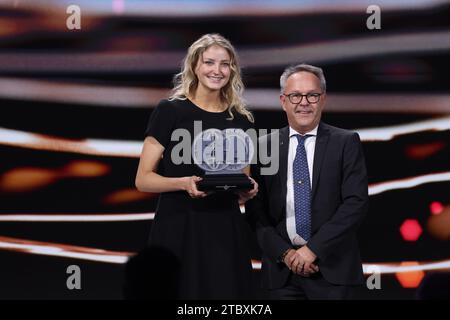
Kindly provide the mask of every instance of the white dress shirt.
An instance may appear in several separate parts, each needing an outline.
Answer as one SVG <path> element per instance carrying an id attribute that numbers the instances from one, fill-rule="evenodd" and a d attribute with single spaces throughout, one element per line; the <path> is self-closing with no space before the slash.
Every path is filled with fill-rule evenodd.
<path id="1" fill-rule="evenodd" d="M 296 233 L 295 212 L 293 181 L 293 163 L 295 158 L 298 141 L 295 135 L 299 133 L 289 126 L 289 147 L 287 169 L 287 173 L 286 216 L 286 221 L 287 231 L 292 244 L 298 246 L 306 244 L 306 241 Z M 305 139 L 305 147 L 308 165 L 308 168 L 310 180 L 310 186 L 312 187 L 314 153 L 318 127 L 317 125 L 313 130 L 305 133 L 313 136 Z"/>

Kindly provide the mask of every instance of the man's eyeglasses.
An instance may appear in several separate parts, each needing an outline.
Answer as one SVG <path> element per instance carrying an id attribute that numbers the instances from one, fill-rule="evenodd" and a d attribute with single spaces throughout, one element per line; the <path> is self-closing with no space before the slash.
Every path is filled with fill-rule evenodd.
<path id="1" fill-rule="evenodd" d="M 318 102 L 322 93 L 310 93 L 306 94 L 297 93 L 293 93 L 289 94 L 282 94 L 287 97 L 292 104 L 300 104 L 303 99 L 303 97 L 306 97 L 306 99 L 309 104 L 313 104 Z"/>

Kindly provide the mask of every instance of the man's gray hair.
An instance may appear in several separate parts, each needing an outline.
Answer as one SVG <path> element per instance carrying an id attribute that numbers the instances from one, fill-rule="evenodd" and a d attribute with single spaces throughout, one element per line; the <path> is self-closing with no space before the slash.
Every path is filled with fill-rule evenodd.
<path id="1" fill-rule="evenodd" d="M 293 74 L 302 71 L 309 72 L 317 76 L 320 81 L 320 85 L 322 92 L 326 93 L 326 82 L 324 74 L 322 69 L 319 67 L 314 66 L 306 64 L 297 64 L 299 65 L 291 66 L 287 67 L 282 74 L 280 78 L 280 82 L 281 94 L 285 93 L 284 92 L 285 87 L 287 79 Z"/>

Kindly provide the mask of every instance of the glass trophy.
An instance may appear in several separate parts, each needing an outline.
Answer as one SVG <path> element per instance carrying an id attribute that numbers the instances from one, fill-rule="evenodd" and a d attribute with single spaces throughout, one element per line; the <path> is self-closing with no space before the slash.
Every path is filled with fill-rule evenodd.
<path id="1" fill-rule="evenodd" d="M 204 171 L 203 179 L 197 183 L 198 189 L 202 191 L 231 191 L 248 190 L 254 187 L 249 177 L 241 171 L 250 164 L 254 151 L 253 143 L 249 135 L 241 129 L 231 128 L 222 130 L 216 129 L 207 129 L 196 136 L 192 145 L 194 163 Z"/>

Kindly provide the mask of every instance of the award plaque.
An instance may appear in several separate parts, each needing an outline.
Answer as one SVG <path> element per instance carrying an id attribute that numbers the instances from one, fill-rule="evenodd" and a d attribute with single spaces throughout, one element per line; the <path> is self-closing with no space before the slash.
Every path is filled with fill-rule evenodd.
<path id="1" fill-rule="evenodd" d="M 195 137 L 192 145 L 193 157 L 194 163 L 204 171 L 203 180 L 197 183 L 198 189 L 202 191 L 220 191 L 243 190 L 253 189 L 253 185 L 249 177 L 241 171 L 250 164 L 254 151 L 254 147 L 250 136 L 241 129 L 230 128 L 225 130 L 214 129 L 210 129 L 203 131 Z"/>

